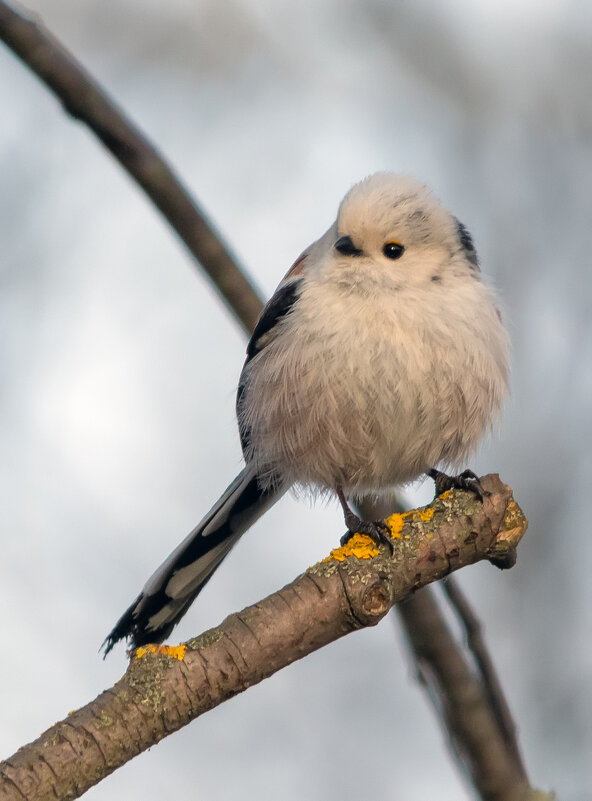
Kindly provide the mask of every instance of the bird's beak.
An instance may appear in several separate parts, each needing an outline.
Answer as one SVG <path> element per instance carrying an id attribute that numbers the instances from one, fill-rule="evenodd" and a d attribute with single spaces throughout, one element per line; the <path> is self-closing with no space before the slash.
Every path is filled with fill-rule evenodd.
<path id="1" fill-rule="evenodd" d="M 354 256 L 358 256 L 362 255 L 363 251 L 355 247 L 355 246 L 350 236 L 342 236 L 336 241 L 335 246 L 336 250 L 343 255 Z"/>

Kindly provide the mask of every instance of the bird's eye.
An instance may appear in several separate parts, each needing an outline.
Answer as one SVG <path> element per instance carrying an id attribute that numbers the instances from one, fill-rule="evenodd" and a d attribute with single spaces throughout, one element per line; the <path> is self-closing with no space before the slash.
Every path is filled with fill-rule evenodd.
<path id="1" fill-rule="evenodd" d="M 403 245 L 396 241 L 392 241 L 386 243 L 383 248 L 383 254 L 388 258 L 394 260 L 399 259 L 403 254 L 405 249 Z"/>

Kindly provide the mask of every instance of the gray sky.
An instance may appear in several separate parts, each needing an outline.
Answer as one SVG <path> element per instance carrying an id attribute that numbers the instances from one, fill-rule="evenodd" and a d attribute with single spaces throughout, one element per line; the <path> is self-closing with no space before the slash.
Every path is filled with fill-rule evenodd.
<path id="1" fill-rule="evenodd" d="M 585 801 L 592 790 L 588 757 L 592 749 L 591 546 L 587 510 L 591 465 L 589 416 L 592 398 L 590 270 L 592 10 L 586 2 L 342 2 L 122 0 L 116 4 L 38 0 L 29 4 L 160 146 L 208 211 L 266 296 L 302 248 L 327 228 L 348 185 L 378 168 L 408 172 L 426 181 L 473 233 L 485 271 L 501 293 L 513 342 L 512 396 L 496 436 L 474 457 L 473 469 L 501 473 L 532 521 L 515 569 L 503 573 L 485 565 L 462 571 L 462 582 L 482 617 L 515 715 L 533 783 L 556 790 L 563 801 Z M 0 755 L 6 756 L 117 679 L 126 665 L 122 647 L 104 663 L 96 653 L 102 639 L 154 569 L 202 515 L 241 465 L 232 405 L 245 345 L 240 329 L 145 198 L 83 127 L 68 119 L 48 92 L 3 47 L 0 51 L 0 486 L 3 546 L 0 587 L 4 639 Z M 94 801 L 117 797 L 157 799 L 172 788 L 196 798 L 319 799 L 373 797 L 449 801 L 470 797 L 447 756 L 441 733 L 413 678 L 397 624 L 389 618 L 375 629 L 350 636 L 215 710 L 117 772 L 87 795 Z M 173 635 L 176 641 L 189 637 L 281 586 L 332 548 L 344 527 L 336 504 L 316 509 L 287 497 L 245 537 Z M 431 486 L 409 489 L 410 502 L 427 502 Z"/>

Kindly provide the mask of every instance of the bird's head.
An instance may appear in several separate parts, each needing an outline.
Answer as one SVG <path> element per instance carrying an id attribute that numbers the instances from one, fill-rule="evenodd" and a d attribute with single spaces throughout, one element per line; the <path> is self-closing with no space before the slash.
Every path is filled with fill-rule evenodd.
<path id="1" fill-rule="evenodd" d="M 477 256 L 470 235 L 458 220 L 440 205 L 427 186 L 408 176 L 389 173 L 377 173 L 354 185 L 342 201 L 338 213 L 331 257 L 331 272 L 338 281 L 360 285 L 368 280 L 396 288 L 426 286 L 433 282 L 442 282 L 453 276 L 478 276 Z"/>

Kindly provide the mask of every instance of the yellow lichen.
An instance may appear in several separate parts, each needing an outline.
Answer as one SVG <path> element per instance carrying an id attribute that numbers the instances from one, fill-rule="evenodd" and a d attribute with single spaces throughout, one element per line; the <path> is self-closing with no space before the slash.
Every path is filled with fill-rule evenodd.
<path id="1" fill-rule="evenodd" d="M 509 530 L 518 529 L 523 533 L 527 530 L 528 522 L 521 509 L 513 498 L 512 498 L 508 504 L 504 518 L 503 525 L 504 529 Z"/>
<path id="2" fill-rule="evenodd" d="M 164 645 L 148 644 L 148 645 L 139 647 L 135 653 L 136 658 L 140 659 L 148 653 L 166 655 L 181 661 L 184 659 L 186 649 L 186 645 L 176 646 L 168 646 Z"/>
<path id="3" fill-rule="evenodd" d="M 401 533 L 405 523 L 407 520 L 417 518 L 423 522 L 428 522 L 433 518 L 435 511 L 432 507 L 427 507 L 422 509 L 412 510 L 401 514 L 395 513 L 388 517 L 385 522 L 389 527 L 392 538 L 401 538 Z"/>
<path id="4" fill-rule="evenodd" d="M 385 520 L 385 522 L 389 528 L 392 538 L 401 538 L 401 532 L 403 528 L 406 517 L 408 513 L 401 514 L 397 513 L 394 513 Z"/>
<path id="5" fill-rule="evenodd" d="M 346 544 L 338 548 L 332 550 L 329 556 L 321 561 L 328 562 L 332 560 L 343 561 L 349 556 L 353 556 L 359 559 L 368 559 L 379 555 L 379 551 L 374 542 L 369 536 L 356 533 L 349 540 Z"/>
<path id="6" fill-rule="evenodd" d="M 322 560 L 323 564 L 334 560 L 342 562 L 349 556 L 354 556 L 360 559 L 366 559 L 378 556 L 379 550 L 375 543 L 369 536 L 355 533 L 345 545 L 331 551 L 330 555 Z M 384 522 L 388 526 L 390 537 L 394 539 L 409 539 L 409 535 L 403 536 L 402 532 L 406 521 L 428 523 L 433 517 L 436 511 L 431 506 L 416 510 L 412 510 L 402 513 L 395 513 L 386 518 Z M 445 497 L 448 493 L 444 493 L 441 497 Z M 429 539 L 433 535 L 427 535 Z"/>

